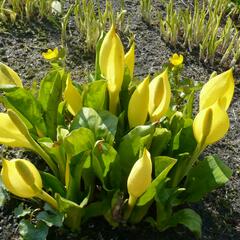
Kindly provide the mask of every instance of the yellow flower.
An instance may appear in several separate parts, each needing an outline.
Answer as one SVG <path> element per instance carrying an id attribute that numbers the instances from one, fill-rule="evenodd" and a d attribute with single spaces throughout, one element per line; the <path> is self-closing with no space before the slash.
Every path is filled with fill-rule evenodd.
<path id="1" fill-rule="evenodd" d="M 132 128 L 139 125 L 143 125 L 145 122 L 147 118 L 148 111 L 149 93 L 149 76 L 147 76 L 137 87 L 130 99 L 128 109 L 128 119 L 130 127 L 131 128 Z"/>
<path id="2" fill-rule="evenodd" d="M 219 103 L 222 108 L 226 111 L 228 108 L 231 102 L 233 96 L 234 90 L 234 81 L 232 71 L 232 69 L 229 69 L 229 70 L 223 73 L 213 77 L 204 85 L 200 93 L 200 111 L 212 105 L 219 99 Z"/>
<path id="3" fill-rule="evenodd" d="M 148 152 L 146 148 L 145 148 L 143 152 L 143 153 L 142 157 L 135 162 L 128 177 L 127 183 L 127 187 L 130 198 L 136 199 L 138 198 L 146 191 L 152 180 L 152 165 L 150 153 Z"/>
<path id="4" fill-rule="evenodd" d="M 18 129 L 12 121 L 8 115 L 9 114 L 4 113 L 0 113 L 0 123 L 1 121 L 0 128 L 0 144 L 2 144 L 13 147 L 22 147 L 26 148 L 33 149 L 32 146 L 25 137 Z"/>
<path id="5" fill-rule="evenodd" d="M 168 78 L 168 74 L 166 69 L 164 72 L 156 77 L 150 82 L 149 87 L 149 107 L 148 111 L 149 111 L 150 118 L 152 122 L 160 120 L 161 117 L 165 115 L 168 110 L 170 104 L 171 94 L 171 90 Z"/>
<path id="6" fill-rule="evenodd" d="M 42 55 L 44 59 L 49 60 L 53 60 L 57 58 L 58 58 L 59 53 L 58 48 L 53 49 L 55 50 L 48 49 L 47 52 L 43 52 Z"/>
<path id="7" fill-rule="evenodd" d="M 69 74 L 66 81 L 66 87 L 64 93 L 64 99 L 66 100 L 67 104 L 68 111 L 74 116 L 81 110 L 82 106 L 82 98 L 79 92 L 75 86 L 72 83 L 70 74 Z"/>
<path id="8" fill-rule="evenodd" d="M 170 57 L 169 61 L 170 61 L 172 65 L 177 66 L 183 63 L 183 56 L 181 54 L 179 55 L 175 53 L 171 56 L 173 57 Z"/>
<path id="9" fill-rule="evenodd" d="M 224 137 L 229 128 L 229 119 L 227 114 L 220 104 L 220 100 L 218 100 L 212 105 L 200 111 L 195 118 L 193 122 L 193 130 L 195 138 L 198 143 L 202 145 L 208 145 L 213 143 L 219 140 Z"/>
<path id="10" fill-rule="evenodd" d="M 107 80 L 107 84 L 109 93 L 109 108 L 112 113 L 116 113 L 119 100 L 119 94 L 122 85 L 124 73 L 124 51 L 122 43 L 119 37 L 115 31 L 114 25 L 112 25 L 111 29 L 106 35 L 101 46 L 99 56 L 99 64 L 102 76 Z"/>
<path id="11" fill-rule="evenodd" d="M 133 79 L 134 70 L 135 58 L 135 43 L 133 42 L 129 50 L 125 55 L 124 60 L 125 60 L 125 64 L 129 70 L 131 79 Z"/>
<path id="12" fill-rule="evenodd" d="M 7 189 L 12 193 L 17 196 L 24 198 L 31 198 L 36 196 L 41 192 L 42 186 L 42 180 L 40 174 L 34 165 L 30 162 L 24 159 L 14 159 L 10 161 L 6 160 L 3 160 L 3 167 L 1 173 L 3 182 Z"/>
<path id="13" fill-rule="evenodd" d="M 11 69 L 11 68 L 4 64 L 0 62 L 0 86 L 3 85 L 14 85 L 18 87 L 23 87 L 22 82 L 20 78 L 16 72 Z"/>

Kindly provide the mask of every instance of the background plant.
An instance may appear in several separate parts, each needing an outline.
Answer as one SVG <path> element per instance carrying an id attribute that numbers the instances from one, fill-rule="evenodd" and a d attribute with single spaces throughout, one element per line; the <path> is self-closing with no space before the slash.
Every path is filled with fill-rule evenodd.
<path id="1" fill-rule="evenodd" d="M 140 5 L 142 17 L 145 22 L 149 24 L 151 24 L 151 16 L 152 4 L 151 0 L 140 0 Z"/>
<path id="2" fill-rule="evenodd" d="M 159 13 L 160 23 L 160 31 L 164 40 L 174 46 L 178 44 L 182 44 L 188 48 L 190 52 L 194 49 L 199 49 L 199 59 L 205 62 L 209 62 L 213 65 L 216 61 L 216 55 L 220 64 L 224 64 L 230 66 L 234 66 L 239 60 L 239 50 L 238 46 L 240 37 L 238 31 L 230 17 L 227 17 L 226 23 L 223 23 L 223 16 L 225 16 L 229 10 L 228 1 L 219 0 L 209 1 L 203 1 L 202 5 L 199 1 L 194 1 L 194 5 L 193 10 L 190 5 L 185 9 L 176 9 L 174 6 L 174 1 L 172 0 L 165 3 L 166 11 L 166 15 L 164 18 L 161 13 Z"/>

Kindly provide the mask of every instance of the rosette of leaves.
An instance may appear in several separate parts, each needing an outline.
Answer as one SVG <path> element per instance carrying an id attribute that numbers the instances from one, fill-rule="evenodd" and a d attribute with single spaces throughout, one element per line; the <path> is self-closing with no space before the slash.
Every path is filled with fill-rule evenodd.
<path id="1" fill-rule="evenodd" d="M 200 109 L 195 119 L 192 115 L 193 92 L 188 90 L 185 104 L 176 110 L 174 98 L 171 94 L 171 83 L 168 78 L 178 67 L 170 64 L 166 64 L 162 72 L 152 79 L 149 75 L 141 82 L 134 78 L 134 46 L 126 53 L 113 25 L 109 32 L 98 42 L 96 58 L 96 69 L 89 82 L 79 84 L 72 82 L 69 72 L 61 66 L 61 60 L 56 51 L 48 51 L 47 56 L 51 62 L 52 68 L 43 79 L 37 92 L 24 88 L 22 82 L 17 73 L 4 64 L 0 64 L 0 85 L 2 93 L 1 100 L 8 112 L 1 115 L 0 143 L 15 147 L 25 147 L 39 154 L 49 167 L 38 175 L 38 170 L 25 160 L 15 160 L 11 165 L 6 159 L 1 173 L 4 185 L 10 190 L 14 188 L 14 194 L 32 198 L 40 198 L 47 202 L 64 216 L 64 224 L 74 231 L 79 230 L 81 224 L 94 217 L 103 216 L 111 225 L 116 226 L 126 223 L 134 224 L 146 219 L 161 232 L 182 223 L 197 235 L 201 236 L 201 217 L 191 208 L 175 208 L 199 200 L 209 192 L 227 182 L 231 175 L 231 171 L 218 157 L 210 156 L 200 160 L 199 155 L 206 147 L 222 138 L 229 128 L 227 111 L 233 95 L 234 83 L 231 70 L 211 78 L 200 92 Z M 21 194 L 22 186 L 10 175 L 12 165 L 24 188 L 34 194 L 28 195 Z M 151 215 L 150 207 L 155 209 L 156 215 Z M 39 184 L 36 189 L 35 178 Z M 32 181 L 27 177 L 31 176 Z"/>

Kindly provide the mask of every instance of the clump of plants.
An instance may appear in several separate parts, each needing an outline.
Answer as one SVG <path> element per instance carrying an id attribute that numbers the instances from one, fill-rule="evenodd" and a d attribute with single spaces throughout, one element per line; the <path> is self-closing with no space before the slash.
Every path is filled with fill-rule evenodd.
<path id="1" fill-rule="evenodd" d="M 52 14 L 60 14 L 62 10 L 61 1 L 53 0 L 33 0 L 35 1 L 27 0 L 0 0 L 0 20 L 4 22 L 8 22 L 10 21 L 14 23 L 17 19 L 21 19 L 22 21 L 25 17 L 28 21 L 34 17 L 38 16 L 39 18 L 48 17 L 50 18 Z"/>
<path id="2" fill-rule="evenodd" d="M 152 4 L 151 0 L 140 0 L 140 6 L 142 17 L 145 22 L 149 24 L 151 24 L 151 16 Z"/>
<path id="3" fill-rule="evenodd" d="M 124 1 L 121 1 L 121 8 L 119 12 L 115 13 L 111 1 L 106 0 L 105 4 L 105 8 L 106 9 L 102 10 L 98 1 L 97 7 L 95 6 L 97 1 L 89 0 L 89 1 L 83 0 L 77 0 L 74 6 L 74 17 L 77 28 L 80 34 L 82 34 L 86 44 L 86 51 L 95 52 L 97 42 L 99 38 L 101 33 L 105 31 L 107 27 L 111 26 L 114 21 L 118 30 L 123 32 L 127 32 L 127 26 L 125 17 L 126 13 L 126 10 L 124 10 Z"/>
<path id="4" fill-rule="evenodd" d="M 219 60 L 218 61 L 221 65 L 234 66 L 239 61 L 240 55 L 239 44 L 240 38 L 238 30 L 229 16 L 225 24 L 222 23 L 224 17 L 229 10 L 228 6 L 229 2 L 224 0 L 204 1 L 200 4 L 199 1 L 195 0 L 193 10 L 191 6 L 184 9 L 176 10 L 174 6 L 174 1 L 172 0 L 165 4 L 166 8 L 166 16 L 163 17 L 160 13 L 160 31 L 164 40 L 175 46 L 178 44 L 182 44 L 189 49 L 190 53 L 194 49 L 199 49 L 199 59 L 205 62 L 209 62 L 213 65 L 216 61 L 216 56 Z"/>
<path id="5" fill-rule="evenodd" d="M 216 156 L 208 156 L 203 159 L 199 156 L 207 147 L 223 138 L 229 128 L 229 120 L 227 112 L 234 92 L 234 81 L 231 69 L 218 75 L 212 76 L 202 88 L 200 92 L 198 113 L 193 118 L 192 107 L 194 93 L 199 86 L 190 81 L 183 81 L 180 76 L 183 65 L 183 56 L 175 54 L 170 58 L 170 63 L 164 66 L 161 73 L 152 78 L 147 73 L 142 82 L 134 78 L 134 42 L 126 55 L 121 41 L 113 25 L 100 44 L 97 54 L 95 73 L 89 82 L 79 84 L 72 82 L 70 73 L 62 65 L 62 60 L 57 50 L 47 52 L 42 55 L 50 61 L 52 68 L 42 80 L 38 91 L 24 88 L 21 79 L 11 68 L 2 63 L 0 65 L 0 87 L 2 92 L 1 101 L 7 111 L 0 113 L 0 143 L 12 147 L 22 147 L 37 153 L 46 164 L 46 169 L 39 171 L 39 166 L 26 159 L 2 159 L 1 179 L 6 189 L 14 195 L 22 198 L 31 199 L 41 208 L 41 200 L 47 203 L 42 210 L 33 211 L 30 220 L 36 215 L 33 223 L 39 222 L 36 227 L 29 228 L 30 221 L 25 219 L 21 223 L 21 229 L 44 229 L 46 235 L 47 226 L 61 226 L 61 221 L 73 231 L 79 231 L 82 224 L 97 216 L 102 216 L 114 227 L 127 224 L 137 224 L 145 219 L 160 232 L 182 223 L 197 236 L 201 237 L 201 216 L 186 205 L 198 201 L 209 192 L 227 182 L 233 172 Z M 29 216 L 29 211 L 23 211 L 22 204 L 17 211 L 19 216 Z M 177 93 L 178 99 L 172 93 Z M 27 234 L 25 230 L 20 234 Z"/>

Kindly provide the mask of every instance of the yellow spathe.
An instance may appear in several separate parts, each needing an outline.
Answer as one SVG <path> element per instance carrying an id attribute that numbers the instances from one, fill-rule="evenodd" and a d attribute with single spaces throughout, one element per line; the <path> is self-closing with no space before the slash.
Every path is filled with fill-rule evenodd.
<path id="1" fill-rule="evenodd" d="M 24 159 L 14 159 L 10 161 L 6 160 L 3 160 L 3 167 L 1 173 L 3 182 L 5 186 L 8 190 L 9 191 L 15 195 L 24 198 L 31 198 L 36 196 L 41 192 L 42 186 L 42 180 L 39 172 L 34 165 L 30 162 Z"/>
<path id="2" fill-rule="evenodd" d="M 138 160 L 136 161 L 132 168 L 127 181 L 127 187 L 130 197 L 134 198 L 138 198 L 146 191 L 152 180 L 152 165 L 150 153 L 148 152 L 146 148 L 145 147 L 142 157 Z"/>
<path id="3" fill-rule="evenodd" d="M 193 130 L 195 138 L 198 143 L 202 145 L 207 145 L 212 144 L 224 137 L 224 136 L 227 132 L 229 128 L 229 120 L 228 116 L 226 112 L 220 105 L 220 101 L 218 101 L 211 106 L 205 109 L 204 109 L 198 113 L 193 122 Z"/>
<path id="4" fill-rule="evenodd" d="M 75 86 L 72 83 L 71 79 L 70 74 L 69 74 L 66 81 L 66 87 L 64 93 L 64 98 L 67 103 L 67 107 L 69 112 L 74 116 L 81 110 L 82 106 L 82 98 L 79 92 Z"/>
<path id="5" fill-rule="evenodd" d="M 137 87 L 131 97 L 129 102 L 128 109 L 128 119 L 130 128 L 132 128 L 139 125 L 143 125 L 145 122 L 147 118 L 148 112 L 149 92 L 149 81 L 150 77 L 148 75 Z"/>
<path id="6" fill-rule="evenodd" d="M 129 70 L 130 76 L 132 80 L 133 78 L 134 72 L 135 56 L 135 43 L 133 42 L 129 50 L 125 55 L 124 60 L 125 60 L 125 64 Z"/>
<path id="7" fill-rule="evenodd" d="M 149 106 L 148 110 L 149 112 L 150 118 L 152 122 L 161 120 L 159 119 L 164 116 L 168 110 L 170 104 L 171 94 L 171 90 L 168 78 L 168 74 L 166 69 L 165 71 L 156 77 L 150 82 L 149 87 Z"/>
<path id="8" fill-rule="evenodd" d="M 121 41 L 118 35 L 116 33 L 113 24 L 111 28 L 104 38 L 100 51 L 99 56 L 99 62 L 101 73 L 107 81 L 107 85 L 109 93 L 109 109 L 112 113 L 116 113 L 119 100 L 119 94 L 122 85 L 124 73 L 124 49 Z"/>
<path id="9" fill-rule="evenodd" d="M 4 64 L 0 62 L 0 85 L 16 85 L 18 87 L 23 87 L 22 82 L 20 78 L 16 72 L 11 69 L 11 68 Z"/>
<path id="10" fill-rule="evenodd" d="M 9 114 L 4 113 L 0 113 L 0 144 L 3 144 L 12 147 L 22 147 L 26 148 L 33 149 L 31 145 L 25 137 L 18 129 L 12 121 L 8 115 Z"/>
<path id="11" fill-rule="evenodd" d="M 233 76 L 232 69 L 229 69 L 229 70 L 223 73 L 213 77 L 204 85 L 200 93 L 200 104 L 199 102 L 200 107 L 200 111 L 212 105 L 219 99 L 219 103 L 221 107 L 225 110 L 227 110 L 231 102 L 233 96 L 234 90 L 234 80 Z"/>

